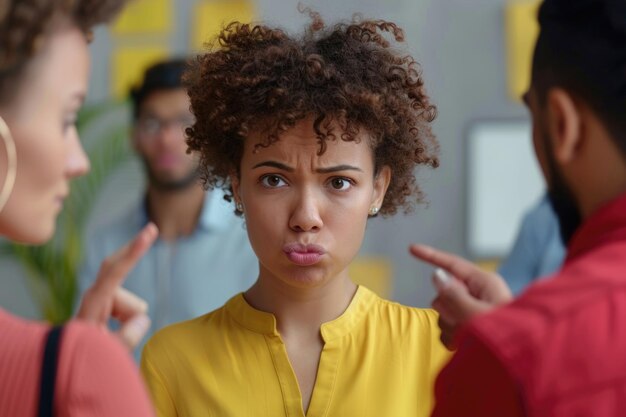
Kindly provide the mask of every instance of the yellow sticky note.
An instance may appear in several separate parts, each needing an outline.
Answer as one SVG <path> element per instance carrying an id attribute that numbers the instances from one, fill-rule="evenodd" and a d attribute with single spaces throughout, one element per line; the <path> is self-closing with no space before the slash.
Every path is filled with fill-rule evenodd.
<path id="1" fill-rule="evenodd" d="M 498 269 L 501 263 L 501 260 L 495 259 L 485 259 L 481 260 L 475 261 L 475 263 L 480 269 L 491 272 L 497 272 Z"/>
<path id="2" fill-rule="evenodd" d="M 123 12 L 112 27 L 113 33 L 117 35 L 140 34 L 146 33 L 151 34 L 159 33 L 164 34 L 170 32 L 173 26 L 172 19 L 172 0 L 134 0 L 127 5 Z"/>
<path id="3" fill-rule="evenodd" d="M 534 51 L 534 47 L 539 33 L 539 26 L 537 20 L 537 14 L 540 1 L 536 0 L 517 0 L 509 3 L 506 7 L 505 16 L 508 80 L 508 91 L 512 98 L 519 100 L 522 94 L 524 94 L 530 85 L 531 75 L 532 56 Z"/>
<path id="4" fill-rule="evenodd" d="M 250 23 L 254 18 L 254 8 L 252 2 L 243 0 L 236 0 L 232 1 L 220 0 L 215 1 L 205 0 L 201 0 L 196 6 L 193 16 L 193 24 L 191 36 L 191 49 L 200 50 L 206 42 L 211 41 L 222 29 L 226 25 L 233 21 L 238 21 L 244 23 Z"/>
<path id="5" fill-rule="evenodd" d="M 136 85 L 142 78 L 145 70 L 151 65 L 168 57 L 168 50 L 163 47 L 153 46 L 155 47 L 121 47 L 116 50 L 113 55 L 111 72 L 112 80 L 111 84 L 113 97 L 120 99 L 127 96 L 130 88 Z"/>
<path id="6" fill-rule="evenodd" d="M 351 278 L 356 284 L 365 286 L 383 298 L 390 298 L 392 289 L 392 266 L 388 259 L 380 257 L 362 257 L 354 260 L 349 267 L 349 273 Z"/>

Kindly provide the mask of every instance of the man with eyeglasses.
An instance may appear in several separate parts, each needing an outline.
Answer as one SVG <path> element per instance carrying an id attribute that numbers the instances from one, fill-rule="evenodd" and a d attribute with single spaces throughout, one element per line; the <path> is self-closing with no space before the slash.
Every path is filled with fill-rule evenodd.
<path id="1" fill-rule="evenodd" d="M 148 302 L 152 327 L 145 340 L 154 332 L 166 325 L 201 315 L 222 305 L 231 297 L 251 285 L 258 275 L 258 264 L 248 242 L 241 219 L 232 213 L 234 207 L 225 201 L 220 190 L 205 192 L 199 181 L 197 155 L 187 153 L 184 130 L 195 121 L 189 109 L 190 103 L 181 79 L 187 64 L 182 60 L 171 60 L 158 63 L 146 70 L 142 83 L 130 93 L 133 111 L 132 146 L 142 161 L 147 179 L 147 188 L 134 208 L 95 232 L 87 247 L 87 257 L 81 278 L 81 290 L 88 288 L 95 278 L 102 261 L 131 238 L 149 221 L 155 222 L 160 231 L 158 240 L 126 279 L 125 287 Z M 141 344 L 135 353 L 138 361 L 141 351 Z"/>

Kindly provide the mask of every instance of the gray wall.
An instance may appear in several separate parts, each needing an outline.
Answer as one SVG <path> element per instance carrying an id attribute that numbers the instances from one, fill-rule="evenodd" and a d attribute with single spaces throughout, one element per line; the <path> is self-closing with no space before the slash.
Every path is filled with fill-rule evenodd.
<path id="1" fill-rule="evenodd" d="M 470 122 L 477 119 L 526 118 L 525 110 L 507 97 L 503 18 L 505 0 L 308 0 L 306 4 L 319 12 L 327 22 L 348 18 L 357 11 L 367 17 L 382 18 L 394 21 L 405 29 L 407 41 L 405 47 L 422 65 L 428 89 L 439 110 L 435 131 L 441 143 L 441 167 L 434 171 L 424 170 L 417 173 L 419 181 L 426 192 L 429 204 L 418 208 L 413 215 L 372 220 L 362 252 L 381 254 L 391 258 L 395 269 L 394 298 L 403 303 L 427 307 L 434 293 L 430 284 L 431 268 L 412 260 L 407 251 L 409 242 L 424 242 L 465 256 L 466 210 L 464 133 Z M 99 222 L 113 209 L 123 207 L 140 188 L 142 179 L 137 164 L 133 163 L 114 178 L 105 191 L 107 198 L 100 198 L 94 221 Z M 93 74 L 89 101 L 98 102 L 107 99 L 109 57 L 112 41 L 106 29 L 99 29 L 92 47 Z M 257 0 L 257 9 L 261 19 L 283 27 L 292 32 L 298 32 L 308 20 L 297 12 L 297 1 Z M 3 260 L 0 264 L 3 279 L 0 294 L 0 305 L 21 314 L 34 315 L 34 310 L 22 283 L 15 279 L 14 267 Z M 186 51 L 188 34 L 185 21 L 195 1 L 189 0 L 176 0 L 177 31 L 170 41 L 170 48 L 181 55 Z"/>

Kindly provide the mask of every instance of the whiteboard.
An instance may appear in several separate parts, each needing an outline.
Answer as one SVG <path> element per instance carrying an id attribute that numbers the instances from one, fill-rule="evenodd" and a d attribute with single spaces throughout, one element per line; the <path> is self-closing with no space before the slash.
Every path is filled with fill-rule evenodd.
<path id="1" fill-rule="evenodd" d="M 545 184 L 535 157 L 532 142 L 532 129 L 530 121 L 518 120 L 516 121 L 484 121 L 474 123 L 468 131 L 468 190 L 467 194 L 468 220 L 467 246 L 471 255 L 477 258 L 500 258 L 507 255 L 512 246 L 525 212 L 538 202 L 545 191 Z"/>

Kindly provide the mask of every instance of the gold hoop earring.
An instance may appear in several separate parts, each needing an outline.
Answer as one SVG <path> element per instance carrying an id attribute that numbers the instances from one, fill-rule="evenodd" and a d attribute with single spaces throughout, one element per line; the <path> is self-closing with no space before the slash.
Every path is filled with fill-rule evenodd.
<path id="1" fill-rule="evenodd" d="M 12 192 L 15 182 L 17 166 L 16 146 L 9 128 L 4 119 L 0 115 L 0 136 L 7 152 L 7 171 L 5 179 L 1 189 L 0 190 L 0 212 L 2 211 Z"/>

